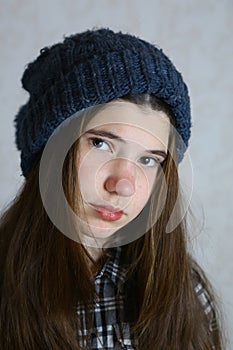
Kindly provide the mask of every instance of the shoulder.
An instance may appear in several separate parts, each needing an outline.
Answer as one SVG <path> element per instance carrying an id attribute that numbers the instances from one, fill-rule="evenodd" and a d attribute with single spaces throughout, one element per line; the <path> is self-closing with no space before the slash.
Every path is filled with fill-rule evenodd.
<path id="1" fill-rule="evenodd" d="M 216 308 L 216 304 L 212 296 L 206 286 L 204 281 L 201 280 L 195 283 L 194 284 L 194 290 L 200 304 L 203 310 L 203 311 L 207 318 L 209 322 L 209 329 L 210 331 L 214 331 L 217 327 L 217 319 Z"/>
<path id="2" fill-rule="evenodd" d="M 208 327 L 207 331 L 210 337 L 210 341 L 212 344 L 212 350 L 220 347 L 216 347 L 219 343 L 219 339 L 221 338 L 220 333 L 219 316 L 219 312 L 215 294 L 213 288 L 208 279 L 206 275 L 199 265 L 194 261 L 192 269 L 192 281 L 195 294 L 198 302 L 205 317 Z"/>

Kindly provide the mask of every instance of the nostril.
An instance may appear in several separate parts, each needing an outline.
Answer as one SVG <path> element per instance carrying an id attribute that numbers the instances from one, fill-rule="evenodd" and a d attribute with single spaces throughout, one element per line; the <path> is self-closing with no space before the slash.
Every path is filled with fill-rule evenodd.
<path id="1" fill-rule="evenodd" d="M 119 179 L 111 177 L 110 179 L 109 177 L 105 183 L 105 188 L 108 192 L 113 193 L 113 192 L 121 196 L 131 196 L 133 195 L 135 191 L 134 184 L 130 181 L 128 179 L 122 178 L 124 179 Z"/>
<path id="2" fill-rule="evenodd" d="M 107 180 L 105 184 L 105 189 L 109 192 L 116 192 L 116 180 L 112 178 L 111 178 L 107 179 Z"/>
<path id="3" fill-rule="evenodd" d="M 129 180 L 125 179 L 122 179 L 118 181 L 116 185 L 116 191 L 119 195 L 124 196 L 130 196 L 134 194 L 134 190 L 135 190 L 133 185 Z"/>

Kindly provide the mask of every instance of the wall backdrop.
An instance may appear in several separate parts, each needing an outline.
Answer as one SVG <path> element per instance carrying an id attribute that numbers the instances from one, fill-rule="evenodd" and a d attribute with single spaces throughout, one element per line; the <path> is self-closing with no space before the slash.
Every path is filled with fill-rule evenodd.
<path id="1" fill-rule="evenodd" d="M 233 117 L 232 113 L 233 83 L 233 0 L 97 0 L 33 0 L 0 0 L 0 193 L 0 209 L 2 210 L 15 195 L 23 180 L 19 165 L 19 156 L 14 143 L 14 134 L 13 119 L 19 108 L 27 99 L 27 95 L 21 88 L 20 78 L 27 63 L 33 60 L 39 53 L 40 48 L 62 40 L 63 36 L 95 27 L 108 27 L 137 35 L 162 47 L 182 73 L 189 87 L 192 104 L 193 126 L 190 146 L 193 180 L 193 193 L 191 203 L 197 218 L 191 234 L 192 248 L 207 273 L 219 295 L 225 315 L 225 325 L 228 341 L 227 349 L 233 349 L 233 310 L 233 181 Z M 190 173 L 185 169 L 185 161 L 181 168 L 184 179 L 184 187 L 190 188 Z"/>

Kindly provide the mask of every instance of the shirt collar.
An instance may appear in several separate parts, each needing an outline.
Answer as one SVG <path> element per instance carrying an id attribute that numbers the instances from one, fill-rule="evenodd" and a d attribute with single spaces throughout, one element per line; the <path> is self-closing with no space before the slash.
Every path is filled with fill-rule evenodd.
<path id="1" fill-rule="evenodd" d="M 120 258 L 122 250 L 122 248 L 121 247 L 117 247 L 112 249 L 112 254 L 111 256 L 105 263 L 97 274 L 96 279 L 101 278 L 99 279 L 106 277 L 110 279 L 116 286 L 118 286 L 126 281 L 126 268 L 120 265 Z"/>

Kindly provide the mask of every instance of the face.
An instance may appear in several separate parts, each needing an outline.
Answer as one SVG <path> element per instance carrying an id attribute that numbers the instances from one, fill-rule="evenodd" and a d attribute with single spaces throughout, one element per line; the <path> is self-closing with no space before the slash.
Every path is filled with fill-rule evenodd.
<path id="1" fill-rule="evenodd" d="M 106 104 L 105 108 L 96 114 L 87 125 L 80 139 L 79 155 L 77 159 L 77 166 L 79 186 L 84 205 L 79 215 L 82 220 L 82 229 L 85 234 L 103 238 L 108 237 L 137 217 L 145 206 L 151 194 L 159 167 L 166 157 L 167 151 L 170 126 L 169 120 L 165 113 L 152 110 L 148 107 L 143 108 L 134 104 L 123 101 L 117 101 Z"/>

